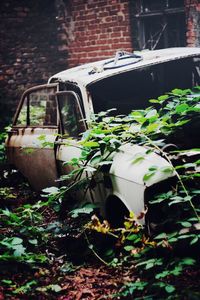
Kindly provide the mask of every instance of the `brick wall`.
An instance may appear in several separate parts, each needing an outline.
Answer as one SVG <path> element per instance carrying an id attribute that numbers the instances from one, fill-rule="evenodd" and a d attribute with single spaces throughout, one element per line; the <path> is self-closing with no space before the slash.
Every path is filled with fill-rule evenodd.
<path id="1" fill-rule="evenodd" d="M 187 28 L 187 32 L 186 34 L 187 38 L 187 45 L 193 47 L 195 46 L 200 47 L 200 1 L 198 0 L 185 0 L 186 8 L 186 12 Z"/>
<path id="2" fill-rule="evenodd" d="M 68 65 L 73 66 L 92 61 L 103 59 L 114 55 L 117 50 L 122 49 L 128 51 L 132 51 L 132 44 L 130 30 L 129 5 L 129 0 L 72 0 L 66 3 L 65 8 L 65 14 L 60 19 L 61 22 L 65 18 L 65 27 L 68 40 Z"/>
<path id="3" fill-rule="evenodd" d="M 67 55 L 66 50 L 61 47 L 65 41 L 60 40 L 57 33 L 58 27 L 56 19 L 57 13 L 54 5 L 54 1 L 50 0 L 35 1 L 17 0 L 1 0 L 0 9 L 0 127 L 9 121 L 14 112 L 21 93 L 28 87 L 39 84 L 46 83 L 48 78 L 55 73 L 67 67 Z"/>
<path id="4" fill-rule="evenodd" d="M 132 4 L 138 2 L 130 0 L 44 0 L 40 1 L 32 0 L 1 0 L 0 11 L 0 126 L 8 121 L 6 119 L 13 115 L 19 96 L 27 87 L 46 82 L 51 75 L 64 69 L 92 61 L 103 59 L 114 55 L 117 50 L 122 49 L 132 52 L 133 44 L 136 48 L 137 40 L 132 41 L 134 27 L 130 22 L 130 9 Z M 200 0 L 185 0 L 186 9 L 187 31 L 187 46 L 200 46 Z"/>

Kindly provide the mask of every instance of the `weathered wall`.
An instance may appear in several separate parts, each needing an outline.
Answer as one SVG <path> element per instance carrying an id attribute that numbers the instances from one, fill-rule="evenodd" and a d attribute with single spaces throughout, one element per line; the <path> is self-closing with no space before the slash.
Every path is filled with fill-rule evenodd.
<path id="1" fill-rule="evenodd" d="M 56 0 L 58 4 L 60 13 L 58 20 L 60 23 L 60 33 L 59 38 L 62 40 L 66 40 L 66 44 L 63 44 L 62 48 L 68 51 L 68 65 L 71 67 L 92 61 L 106 58 L 111 56 L 119 49 L 124 49 L 128 51 L 132 51 L 133 47 L 138 48 L 138 40 L 139 34 L 134 34 L 136 29 L 131 22 L 131 16 L 134 12 L 135 6 L 138 6 L 137 1 L 127 0 Z M 200 32 L 199 28 L 200 24 L 200 0 L 185 0 L 185 6 L 187 25 L 187 46 L 200 46 Z"/>
<path id="2" fill-rule="evenodd" d="M 0 126 L 4 125 L 13 114 L 20 95 L 28 87 L 38 84 L 46 83 L 47 79 L 54 73 L 67 67 L 67 50 L 62 48 L 63 41 L 59 40 L 57 32 L 58 26 L 56 19 L 57 13 L 54 5 L 54 1 L 50 0 L 35 1 L 17 0 L 2 0 L 0 6 L 0 94 Z"/>
<path id="3" fill-rule="evenodd" d="M 129 0 L 72 0 L 67 2 L 66 2 L 64 14 L 61 19 L 65 20 L 65 27 L 68 38 L 68 65 L 73 66 L 92 61 L 103 59 L 115 54 L 116 51 L 120 49 L 124 49 L 128 51 L 132 51 L 132 44 L 130 32 L 129 4 Z"/>
<path id="4" fill-rule="evenodd" d="M 79 65 L 88 62 L 103 59 L 114 55 L 117 50 L 122 49 L 132 52 L 133 44 L 136 48 L 137 40 L 132 41 L 132 34 L 135 29 L 130 25 L 130 4 L 136 3 L 136 1 L 128 0 L 43 0 L 39 1 L 33 0 L 1 0 L 0 9 L 0 127 L 12 115 L 15 109 L 19 96 L 27 87 L 46 82 L 49 76 L 68 67 Z M 200 46 L 200 0 L 185 0 L 187 25 L 187 46 Z"/>
<path id="5" fill-rule="evenodd" d="M 192 47 L 195 46 L 200 47 L 200 0 L 185 0 L 186 7 L 186 11 L 187 29 L 187 34 L 186 32 L 187 40 L 187 44 Z"/>

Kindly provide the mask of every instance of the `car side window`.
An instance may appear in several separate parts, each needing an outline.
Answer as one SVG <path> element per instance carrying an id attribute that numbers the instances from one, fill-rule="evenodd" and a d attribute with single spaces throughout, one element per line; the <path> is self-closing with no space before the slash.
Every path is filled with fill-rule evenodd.
<path id="1" fill-rule="evenodd" d="M 85 125 L 83 120 L 83 116 L 81 110 L 78 97 L 74 92 L 59 92 L 61 93 L 57 93 L 60 109 L 61 118 L 62 122 L 63 130 L 64 135 L 67 137 L 79 138 L 81 133 L 85 131 Z"/>
<path id="2" fill-rule="evenodd" d="M 55 94 L 56 90 L 55 87 L 45 87 L 41 88 L 35 89 L 27 93 L 25 97 L 15 125 L 18 126 L 56 126 L 57 124 L 57 103 Z"/>
<path id="3" fill-rule="evenodd" d="M 27 124 L 27 96 L 26 98 L 25 96 L 24 101 L 19 114 L 15 125 L 20 126 L 26 126 Z"/>

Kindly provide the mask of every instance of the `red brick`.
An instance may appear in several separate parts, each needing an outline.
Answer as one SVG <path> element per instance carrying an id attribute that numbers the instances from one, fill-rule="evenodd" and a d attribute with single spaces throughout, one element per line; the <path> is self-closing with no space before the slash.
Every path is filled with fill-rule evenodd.
<path id="1" fill-rule="evenodd" d="M 122 33 L 121 35 L 121 32 L 114 32 L 113 34 L 112 32 L 110 36 L 114 38 L 117 37 L 121 37 Z"/>
<path id="2" fill-rule="evenodd" d="M 115 55 L 116 50 L 122 47 L 131 49 L 131 37 L 128 6 L 128 0 L 73 0 L 72 12 L 69 12 L 72 16 L 67 21 L 66 28 L 69 23 L 74 21 L 74 33 L 73 31 L 74 40 L 69 41 L 68 46 L 68 53 L 69 57 L 68 61 L 70 65 L 101 59 Z M 69 34 L 67 38 L 71 38 Z"/>
<path id="3" fill-rule="evenodd" d="M 108 36 L 108 34 L 100 34 L 99 37 L 99 39 L 106 39 Z"/>
<path id="4" fill-rule="evenodd" d="M 89 54 L 89 58 L 92 57 L 98 57 L 99 53 L 97 52 L 90 52 Z"/>

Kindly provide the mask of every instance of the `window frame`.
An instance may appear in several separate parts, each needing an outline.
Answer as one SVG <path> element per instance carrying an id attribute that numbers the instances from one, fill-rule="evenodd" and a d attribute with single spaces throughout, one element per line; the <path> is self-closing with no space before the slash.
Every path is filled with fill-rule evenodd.
<path id="1" fill-rule="evenodd" d="M 58 83 L 55 83 L 51 84 L 47 84 L 35 86 L 26 90 L 23 94 L 20 100 L 19 106 L 17 108 L 16 112 L 14 116 L 13 123 L 13 127 L 18 128 L 25 128 L 29 127 L 34 128 L 58 128 L 58 127 L 60 123 L 58 111 L 58 109 L 57 110 L 57 124 L 55 125 L 31 125 L 30 122 L 30 116 L 29 97 L 30 93 L 46 88 L 47 89 L 55 88 L 55 96 L 59 89 L 59 85 Z M 27 96 L 27 107 L 26 124 L 24 125 L 19 124 L 19 125 L 16 124 L 22 108 L 25 100 Z M 55 99 L 57 106 L 58 107 L 57 98 L 56 96 Z"/>
<path id="2" fill-rule="evenodd" d="M 60 131 L 61 135 L 65 135 L 66 134 L 65 131 L 62 117 L 61 112 L 61 107 L 59 97 L 59 95 L 64 95 L 69 94 L 74 96 L 78 106 L 80 112 L 81 118 L 81 120 L 83 120 L 84 129 L 86 129 L 83 132 L 87 130 L 87 127 L 84 116 L 81 106 L 81 103 L 79 95 L 73 91 L 67 90 L 69 91 L 60 91 L 56 92 L 56 96 L 57 100 L 59 113 L 60 125 Z M 77 138 L 78 140 L 78 137 Z"/>
<path id="3" fill-rule="evenodd" d="M 133 25 L 137 26 L 138 42 L 139 49 L 142 50 L 146 49 L 146 46 L 148 42 L 147 38 L 146 40 L 145 27 L 144 20 L 147 19 L 145 20 L 155 17 L 161 17 L 163 22 L 163 24 L 168 24 L 167 19 L 169 16 L 178 15 L 176 14 L 181 15 L 185 14 L 185 10 L 184 6 L 170 8 L 166 8 L 153 10 L 145 11 L 144 8 L 144 1 L 142 0 L 138 0 L 137 3 L 136 7 L 137 7 L 135 12 L 133 14 L 133 20 L 135 20 Z M 166 29 L 165 31 L 166 26 L 163 31 L 164 39 L 164 48 L 166 48 L 170 47 L 167 36 L 168 36 Z M 167 0 L 165 0 L 166 2 L 167 4 Z M 155 49 L 150 49 L 153 50 Z"/>

